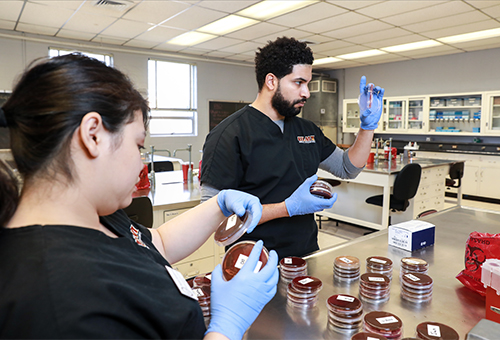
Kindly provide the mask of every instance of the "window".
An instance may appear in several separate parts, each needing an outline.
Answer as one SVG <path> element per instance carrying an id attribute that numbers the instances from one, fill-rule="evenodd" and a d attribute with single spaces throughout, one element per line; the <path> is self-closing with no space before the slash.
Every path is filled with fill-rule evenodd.
<path id="1" fill-rule="evenodd" d="M 151 108 L 151 118 L 149 126 L 150 135 L 155 136 L 193 136 L 197 135 L 197 103 L 196 86 L 197 82 L 195 65 L 155 60 L 148 60 L 148 90 L 149 104 Z"/>
<path id="2" fill-rule="evenodd" d="M 64 55 L 77 52 L 87 56 L 98 60 L 104 63 L 108 66 L 113 66 L 113 59 L 111 55 L 90 53 L 76 50 L 68 50 L 49 48 L 49 57 L 53 58 L 52 57 Z"/>

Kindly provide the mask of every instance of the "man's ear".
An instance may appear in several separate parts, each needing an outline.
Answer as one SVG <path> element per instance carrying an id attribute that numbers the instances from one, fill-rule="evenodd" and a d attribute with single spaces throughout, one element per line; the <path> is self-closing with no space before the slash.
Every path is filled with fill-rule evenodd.
<path id="1" fill-rule="evenodd" d="M 277 88 L 278 87 L 279 79 L 273 74 L 272 73 L 268 73 L 265 78 L 265 82 L 264 85 L 270 92 L 274 92 Z"/>
<path id="2" fill-rule="evenodd" d="M 95 112 L 89 112 L 83 117 L 79 128 L 79 132 L 80 138 L 83 148 L 87 151 L 90 156 L 96 158 L 99 154 L 99 146 L 103 141 L 103 137 L 104 127 L 102 122 L 102 118 L 99 113 Z"/>

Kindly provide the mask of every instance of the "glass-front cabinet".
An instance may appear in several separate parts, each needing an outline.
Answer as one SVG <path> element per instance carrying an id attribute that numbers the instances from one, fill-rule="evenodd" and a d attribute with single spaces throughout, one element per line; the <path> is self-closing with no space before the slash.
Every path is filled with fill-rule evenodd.
<path id="1" fill-rule="evenodd" d="M 358 133 L 360 126 L 360 111 L 357 99 L 343 100 L 343 124 L 342 128 L 343 132 L 349 132 Z M 383 114 L 382 114 L 377 128 L 374 132 L 384 132 L 384 127 L 382 121 Z"/>
<path id="2" fill-rule="evenodd" d="M 430 97 L 430 107 L 429 116 L 430 132 L 443 133 L 480 133 L 482 105 L 482 98 L 481 94 L 472 94 L 468 95 L 460 95 L 440 96 Z"/>
<path id="3" fill-rule="evenodd" d="M 498 92 L 496 93 L 489 93 L 485 95 L 485 100 L 487 107 L 488 119 L 484 121 L 483 128 L 484 133 L 496 134 L 500 134 L 500 93 Z"/>
<path id="4" fill-rule="evenodd" d="M 407 99 L 390 99 L 388 98 L 386 102 L 387 120 L 386 131 L 402 131 L 406 130 L 406 116 Z"/>
<path id="5" fill-rule="evenodd" d="M 403 132 L 420 133 L 426 129 L 426 104 L 428 101 L 424 98 L 409 98 L 387 98 L 386 103 L 386 127 L 385 131 L 398 132 Z"/>
<path id="6" fill-rule="evenodd" d="M 408 103 L 408 111 L 407 130 L 411 131 L 419 132 L 424 130 L 426 126 L 425 121 L 425 108 L 424 104 L 425 100 L 422 98 L 410 98 Z"/>

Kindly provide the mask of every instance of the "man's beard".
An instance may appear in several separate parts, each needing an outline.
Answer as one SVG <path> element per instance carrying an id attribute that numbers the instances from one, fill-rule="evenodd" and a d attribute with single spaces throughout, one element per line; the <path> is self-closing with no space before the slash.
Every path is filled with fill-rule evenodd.
<path id="1" fill-rule="evenodd" d="M 285 117 L 294 117 L 300 113 L 302 107 L 296 108 L 293 106 L 300 103 L 305 103 L 306 99 L 305 98 L 297 100 L 293 102 L 287 101 L 283 96 L 280 90 L 279 86 L 276 92 L 273 96 L 271 103 L 273 108 L 281 115 Z"/>

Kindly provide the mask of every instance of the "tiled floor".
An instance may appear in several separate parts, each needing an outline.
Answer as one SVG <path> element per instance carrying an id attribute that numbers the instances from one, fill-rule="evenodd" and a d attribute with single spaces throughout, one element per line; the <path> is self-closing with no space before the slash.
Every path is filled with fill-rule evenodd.
<path id="1" fill-rule="evenodd" d="M 328 248 L 348 241 L 374 231 L 376 231 L 362 227 L 331 220 L 327 220 L 324 216 L 321 223 L 322 227 L 319 231 L 318 240 L 320 249 Z M 463 199 L 462 202 L 462 206 L 468 207 L 472 207 L 489 210 L 500 211 L 500 204 L 487 203 L 478 201 Z M 456 205 L 456 199 L 454 198 L 446 197 L 445 202 L 445 209 Z"/>

